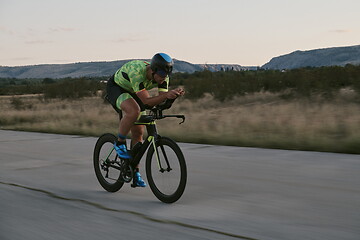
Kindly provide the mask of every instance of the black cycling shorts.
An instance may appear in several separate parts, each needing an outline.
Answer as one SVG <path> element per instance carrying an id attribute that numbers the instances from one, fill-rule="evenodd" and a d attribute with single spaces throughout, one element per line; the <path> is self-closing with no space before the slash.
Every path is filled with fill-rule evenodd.
<path id="1" fill-rule="evenodd" d="M 135 93 L 131 93 L 121 87 L 117 84 L 115 83 L 114 79 L 114 75 L 108 80 L 107 84 L 107 88 L 106 89 L 107 93 L 105 97 L 107 101 L 111 102 L 110 103 L 113 107 L 118 113 L 121 113 L 121 110 L 117 105 L 118 98 L 123 94 L 128 94 L 137 102 L 140 107 L 141 111 L 143 111 L 145 110 L 145 106 L 144 105 L 140 99 Z"/>

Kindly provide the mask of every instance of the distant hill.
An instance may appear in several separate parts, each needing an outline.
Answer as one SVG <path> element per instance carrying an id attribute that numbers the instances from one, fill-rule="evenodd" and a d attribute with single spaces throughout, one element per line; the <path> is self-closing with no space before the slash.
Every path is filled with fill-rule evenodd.
<path id="1" fill-rule="evenodd" d="M 10 67 L 6 67 L 0 66 L 0 78 L 15 78 L 19 79 L 34 78 L 54 78 L 54 79 L 71 77 L 69 78 L 84 77 L 94 77 L 111 76 L 117 69 L 130 60 L 118 60 L 120 61 L 102 62 L 88 62 L 65 64 L 50 64 L 26 66 Z M 202 71 L 205 69 L 212 71 L 222 71 L 231 70 L 238 71 L 246 68 L 239 65 L 233 64 L 194 64 L 187 62 L 178 60 L 174 60 L 174 72 L 181 72 L 192 73 L 196 71 Z"/>
<path id="2" fill-rule="evenodd" d="M 0 66 L 0 78 L 15 78 L 19 79 L 34 78 L 50 78 L 57 79 L 61 78 L 92 77 L 96 77 L 111 76 L 117 69 L 130 60 L 117 60 L 119 61 L 101 62 L 87 62 L 64 64 L 51 64 L 11 67 Z M 304 51 L 297 51 L 284 55 L 272 58 L 269 62 L 262 66 L 263 69 L 291 69 L 305 67 L 338 66 L 344 66 L 347 64 L 360 65 L 360 45 L 355 46 L 327 48 Z M 206 69 L 212 71 L 229 71 L 256 70 L 258 67 L 246 67 L 235 64 L 193 64 L 188 62 L 175 59 L 174 72 L 192 73 L 198 71 L 202 71 Z"/>
<path id="3" fill-rule="evenodd" d="M 319 49 L 306 51 L 296 51 L 289 54 L 284 55 L 272 58 L 269 62 L 262 66 L 262 68 L 267 69 L 290 69 L 306 67 L 338 66 L 344 66 L 347 64 L 360 65 L 360 45 L 355 46 L 343 47 L 339 47 Z"/>

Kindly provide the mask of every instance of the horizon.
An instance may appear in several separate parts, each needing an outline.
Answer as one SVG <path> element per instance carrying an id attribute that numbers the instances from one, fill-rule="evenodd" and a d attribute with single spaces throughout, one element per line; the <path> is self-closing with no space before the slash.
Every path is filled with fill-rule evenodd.
<path id="1" fill-rule="evenodd" d="M 23 67 L 32 66 L 53 65 L 62 65 L 71 64 L 92 63 L 104 63 L 120 61 L 144 60 L 149 60 L 151 59 L 141 58 L 135 58 L 131 59 L 121 59 L 106 61 L 107 60 L 91 61 L 72 62 L 62 63 L 48 63 L 32 64 L 28 65 L 10 66 L 6 66 L 0 65 L 0 67 Z M 194 63 L 186 60 L 173 58 L 173 60 L 185 62 L 196 65 L 207 65 L 205 64 L 212 65 L 238 65 L 242 67 L 261 67 L 270 62 L 267 62 L 261 65 L 256 66 L 242 65 L 235 63 Z M 289 53 L 285 54 L 284 55 L 286 55 L 299 51 L 303 52 L 317 50 L 327 49 L 334 48 L 353 47 L 360 46 L 360 44 L 356 44 L 358 45 L 345 46 L 335 47 L 323 48 L 304 50 L 295 50 Z M 272 59 L 280 56 L 275 56 L 270 59 Z M 282 56 L 284 56 L 283 55 L 279 55 Z"/>
<path id="2" fill-rule="evenodd" d="M 0 5 L 0 52 L 0 65 L 9 67 L 16 66 L 28 66 L 54 64 L 66 64 L 86 62 L 110 62 L 122 59 L 149 59 L 157 52 L 167 52 L 171 57 L 195 64 L 235 64 L 243 66 L 262 66 L 274 57 L 284 55 L 298 50 L 303 51 L 318 49 L 359 45 L 360 35 L 360 16 L 357 11 L 360 7 L 360 1 L 353 0 L 335 1 L 318 0 L 314 1 L 306 0 L 294 3 L 283 0 L 264 1 L 226 0 L 220 3 L 214 0 L 185 0 L 181 2 L 168 2 L 164 0 L 121 2 L 115 0 L 101 1 L 94 0 L 62 1 L 56 0 L 52 1 L 40 0 L 29 1 L 23 0 L 1 0 Z"/>
<path id="3" fill-rule="evenodd" d="M 32 66 L 51 65 L 61 65 L 72 64 L 91 63 L 105 63 L 121 61 L 143 60 L 150 60 L 152 59 L 140 58 L 136 58 L 132 59 L 122 59 L 112 60 L 106 61 L 108 60 L 90 61 L 73 62 L 57 63 L 43 63 L 26 65 L 12 66 L 8 66 L 0 65 L 0 67 L 23 67 Z M 192 63 L 192 62 L 180 59 L 173 58 L 173 60 L 180 61 L 196 65 L 204 65 L 208 64 L 209 65 L 238 65 L 244 67 L 259 67 L 257 66 L 246 66 L 235 63 Z"/>

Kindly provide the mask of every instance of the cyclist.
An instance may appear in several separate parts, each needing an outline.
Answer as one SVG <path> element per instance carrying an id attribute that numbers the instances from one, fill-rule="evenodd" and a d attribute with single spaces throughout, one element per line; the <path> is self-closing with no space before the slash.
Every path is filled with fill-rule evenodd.
<path id="1" fill-rule="evenodd" d="M 168 90 L 169 82 L 169 76 L 172 72 L 174 63 L 171 57 L 164 53 L 158 53 L 153 56 L 150 63 L 146 61 L 136 60 L 131 61 L 123 65 L 109 80 L 107 84 L 107 98 L 114 108 L 118 111 L 120 116 L 118 140 L 114 145 L 115 149 L 120 157 L 127 159 L 132 158 L 126 147 L 126 136 L 131 131 L 132 138 L 131 143 L 131 148 L 137 143 L 143 141 L 144 125 L 134 125 L 134 122 L 144 113 L 145 105 L 150 106 L 158 105 L 167 99 L 173 99 L 179 96 L 184 95 L 185 91 L 180 88 L 172 90 Z M 135 170 L 135 185 L 142 187 L 146 186 L 139 172 L 139 165 Z M 158 87 L 158 96 L 150 96 L 148 90 Z"/>

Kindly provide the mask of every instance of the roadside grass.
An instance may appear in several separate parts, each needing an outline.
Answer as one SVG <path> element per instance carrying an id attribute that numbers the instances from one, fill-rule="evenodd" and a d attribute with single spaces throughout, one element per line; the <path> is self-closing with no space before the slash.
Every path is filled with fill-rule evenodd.
<path id="1" fill-rule="evenodd" d="M 172 111 L 184 109 L 183 113 L 188 111 L 188 123 L 181 131 L 186 132 L 180 138 L 176 137 L 181 128 L 165 123 L 161 130 L 181 141 L 225 145 L 301 150 L 336 152 L 355 153 L 360 153 L 360 105 L 356 103 L 350 103 L 342 97 L 330 102 L 321 100 L 315 101 L 308 99 L 287 101 L 279 99 L 275 94 L 263 93 L 234 99 L 224 104 L 215 101 L 209 96 L 196 102 L 185 100 L 182 104 L 176 105 Z"/>
<path id="2" fill-rule="evenodd" d="M 348 89 L 343 89 L 333 100 L 325 100 L 320 97 L 286 100 L 281 98 L 281 94 L 259 93 L 234 98 L 225 102 L 216 101 L 210 94 L 198 100 L 179 99 L 167 113 L 186 114 L 186 122 L 179 125 L 180 119 L 166 119 L 158 121 L 157 124 L 160 134 L 171 137 L 181 142 L 204 143 L 208 144 L 287 149 L 349 153 L 360 154 L 360 111 L 359 96 L 354 92 Z M 115 111 L 99 97 L 84 98 L 80 100 L 68 100 L 50 99 L 45 101 L 41 96 L 20 96 L 12 97 L 0 97 L 0 128 L 5 129 L 81 135 L 98 136 L 106 132 L 116 133 L 118 126 L 118 117 Z"/>
<path id="3" fill-rule="evenodd" d="M 0 99 L 1 108 L 0 125 L 2 129 L 45 132 L 54 133 L 96 136 L 103 132 L 114 132 L 117 128 L 117 120 L 116 115 L 110 107 L 104 104 L 100 98 L 87 98 L 80 100 L 63 100 L 53 99 L 44 101 L 40 98 L 30 97 L 21 98 L 24 106 L 31 106 L 31 108 L 27 108 L 25 107 L 17 111 L 5 97 Z"/>

